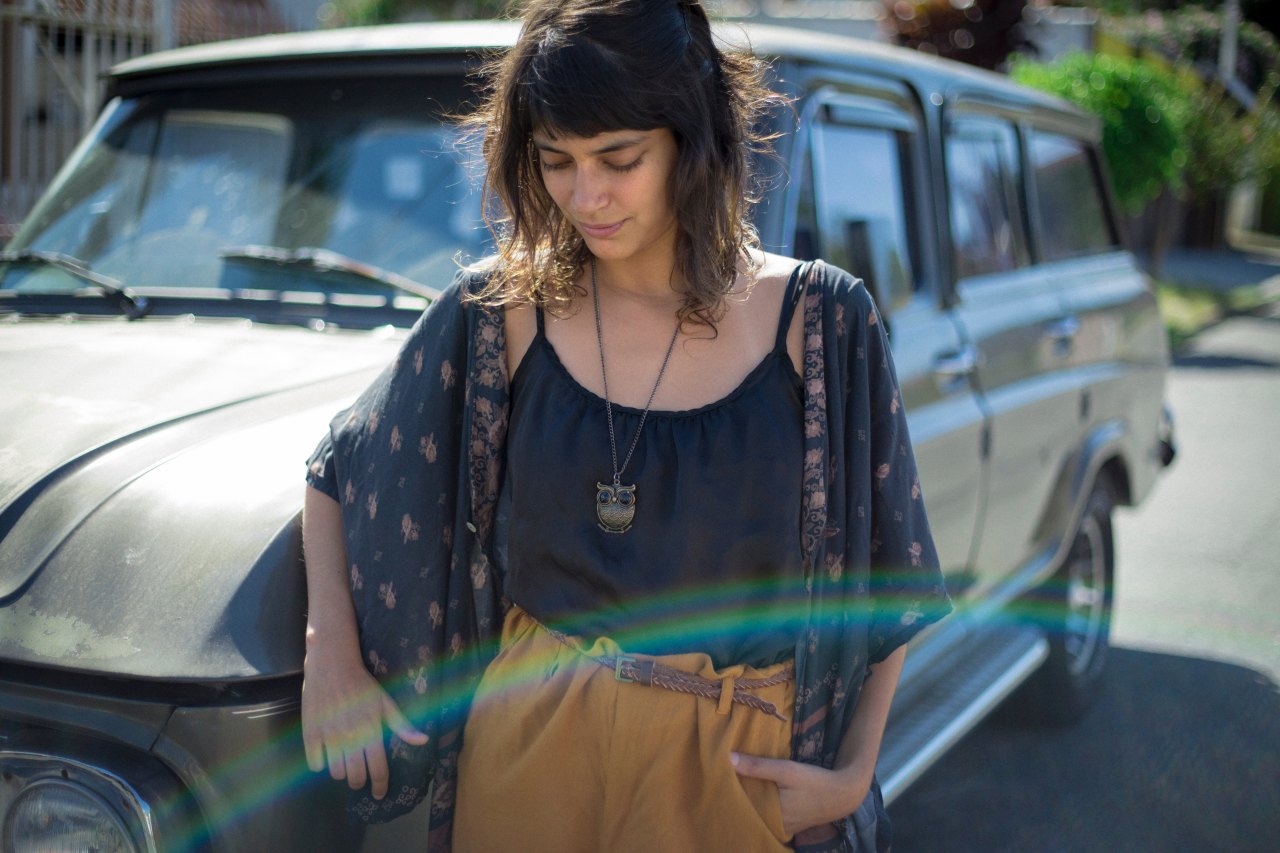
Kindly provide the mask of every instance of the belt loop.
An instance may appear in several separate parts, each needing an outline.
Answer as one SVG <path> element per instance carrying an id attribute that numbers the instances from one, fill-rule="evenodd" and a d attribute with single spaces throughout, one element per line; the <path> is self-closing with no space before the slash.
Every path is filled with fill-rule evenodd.
<path id="1" fill-rule="evenodd" d="M 735 678 L 732 676 L 725 676 L 721 682 L 721 690 L 718 702 L 717 711 L 717 715 L 729 715 L 735 691 Z"/>

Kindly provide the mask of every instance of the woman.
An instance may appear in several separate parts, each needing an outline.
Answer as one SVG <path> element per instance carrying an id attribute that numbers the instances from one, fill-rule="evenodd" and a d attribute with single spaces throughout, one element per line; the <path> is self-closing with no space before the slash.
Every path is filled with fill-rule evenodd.
<path id="1" fill-rule="evenodd" d="M 503 207 L 496 259 L 461 276 L 417 324 L 396 361 L 333 425 L 311 460 L 303 529 L 310 603 L 302 712 L 308 764 L 349 784 L 356 814 L 367 821 L 394 818 L 431 792 L 431 849 L 813 849 L 887 850 L 889 833 L 873 769 L 908 638 L 947 610 L 883 328 L 864 288 L 842 271 L 762 253 L 748 222 L 752 123 L 776 100 L 763 89 L 755 60 L 719 52 L 700 4 L 673 0 L 538 0 L 527 7 L 519 43 L 492 69 L 492 91 L 474 123 L 483 130 L 489 186 Z"/>

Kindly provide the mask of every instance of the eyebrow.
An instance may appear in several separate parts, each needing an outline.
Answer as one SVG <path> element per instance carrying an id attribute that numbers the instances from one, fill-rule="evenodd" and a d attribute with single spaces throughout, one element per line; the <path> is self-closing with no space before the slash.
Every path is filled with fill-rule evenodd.
<path id="1" fill-rule="evenodd" d="M 616 141 L 589 152 L 593 156 L 603 155 L 641 144 L 646 141 L 644 137 L 630 137 Z M 555 147 L 550 143 L 533 138 L 536 149 L 557 154 L 567 154 L 563 150 Z"/>

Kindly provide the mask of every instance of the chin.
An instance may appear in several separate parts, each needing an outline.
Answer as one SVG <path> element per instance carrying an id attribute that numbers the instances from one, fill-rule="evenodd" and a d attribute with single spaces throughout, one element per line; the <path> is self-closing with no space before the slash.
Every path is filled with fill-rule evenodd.
<path id="1" fill-rule="evenodd" d="M 595 239 L 588 237 L 584 237 L 585 244 L 591 253 L 600 260 L 617 261 L 626 260 L 636 254 L 636 247 L 628 243 L 621 243 L 613 239 Z"/>

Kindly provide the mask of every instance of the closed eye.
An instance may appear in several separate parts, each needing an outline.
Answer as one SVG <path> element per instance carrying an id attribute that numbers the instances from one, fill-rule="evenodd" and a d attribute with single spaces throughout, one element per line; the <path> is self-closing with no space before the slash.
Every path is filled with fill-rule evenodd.
<path id="1" fill-rule="evenodd" d="M 629 172 L 635 170 L 641 163 L 644 157 L 639 157 L 629 163 L 618 165 L 607 163 L 607 167 L 614 172 L 623 173 Z"/>

